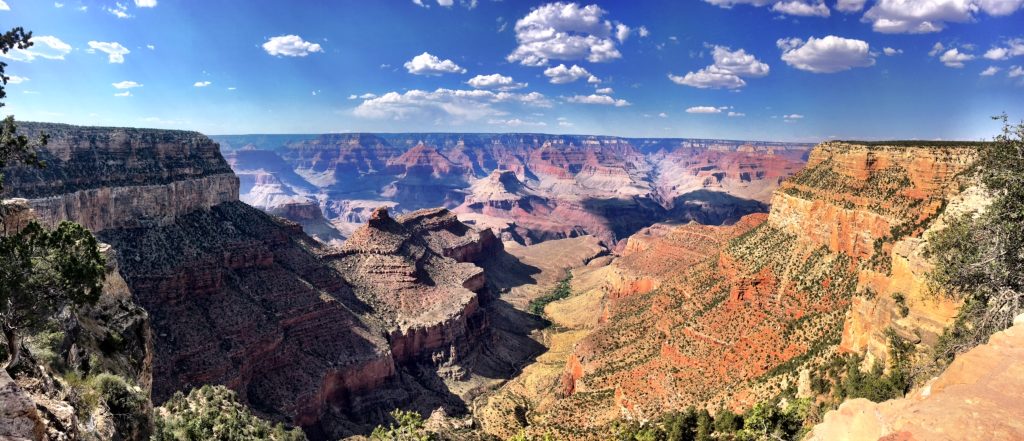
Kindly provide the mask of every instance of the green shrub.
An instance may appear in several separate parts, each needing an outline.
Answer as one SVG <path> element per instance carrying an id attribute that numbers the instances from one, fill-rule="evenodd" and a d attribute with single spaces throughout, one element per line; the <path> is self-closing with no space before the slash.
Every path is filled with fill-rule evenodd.
<path id="1" fill-rule="evenodd" d="M 437 439 L 434 435 L 425 431 L 423 423 L 423 417 L 417 412 L 396 409 L 389 414 L 395 422 L 387 427 L 379 426 L 374 429 L 371 435 L 370 439 L 376 441 L 431 441 Z"/>
<path id="2" fill-rule="evenodd" d="M 295 441 L 307 439 L 300 429 L 289 429 L 280 424 L 275 425 L 254 415 L 244 404 L 239 403 L 234 392 L 222 386 L 206 385 L 198 389 L 194 389 L 186 396 L 179 391 L 169 400 L 156 410 L 151 441 L 221 440 L 226 441 L 258 440 L 281 441 Z"/>

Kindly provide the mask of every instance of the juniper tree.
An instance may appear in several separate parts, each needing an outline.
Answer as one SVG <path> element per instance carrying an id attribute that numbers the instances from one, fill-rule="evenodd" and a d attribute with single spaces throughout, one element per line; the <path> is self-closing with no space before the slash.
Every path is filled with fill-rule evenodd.
<path id="1" fill-rule="evenodd" d="M 104 276 L 104 260 L 98 249 L 98 243 L 91 233 L 80 225 L 63 221 L 54 231 L 46 228 L 32 220 L 20 228 L 9 224 L 5 211 L 0 209 L 0 275 L 0 326 L 6 342 L 8 355 L 7 369 L 15 367 L 20 360 L 22 338 L 25 332 L 34 330 L 46 322 L 64 306 L 95 302 L 99 296 Z M 48 140 L 44 134 L 34 143 L 26 136 L 18 134 L 14 116 L 7 116 L 0 127 L 0 191 L 2 193 L 2 167 L 17 163 L 29 166 L 44 167 L 44 163 L 38 159 L 33 146 L 44 146 Z M 19 26 L 0 36 L 0 52 L 5 54 L 12 50 L 32 47 L 31 34 Z M 6 95 L 5 87 L 10 78 L 5 73 L 7 64 L 0 61 L 0 108 Z"/>

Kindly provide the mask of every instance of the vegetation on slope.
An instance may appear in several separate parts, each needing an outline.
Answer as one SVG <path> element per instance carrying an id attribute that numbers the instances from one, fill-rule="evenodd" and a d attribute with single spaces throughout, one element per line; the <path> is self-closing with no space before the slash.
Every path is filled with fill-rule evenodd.
<path id="1" fill-rule="evenodd" d="M 981 146 L 974 172 L 980 182 L 993 197 L 993 202 L 983 213 L 966 213 L 948 222 L 948 227 L 931 237 L 928 251 L 936 266 L 930 276 L 935 290 L 964 302 L 953 326 L 948 329 L 936 348 L 936 359 L 944 366 L 957 355 L 985 342 L 991 334 L 1009 327 L 1014 317 L 1024 311 L 1024 172 L 1024 123 L 1011 126 L 1003 114 L 1003 131 L 994 142 Z"/>
<path id="2" fill-rule="evenodd" d="M 155 410 L 155 420 L 152 441 L 207 440 L 237 441 L 250 440 L 289 441 L 306 440 L 305 436 L 301 430 L 295 428 L 290 430 L 279 424 L 274 425 L 253 415 L 245 405 L 238 402 L 236 393 L 222 386 L 213 386 L 208 385 L 193 390 L 186 396 L 179 391 L 171 399 Z"/>
<path id="3" fill-rule="evenodd" d="M 552 302 L 568 298 L 572 293 L 571 285 L 572 277 L 571 272 L 567 272 L 566 277 L 559 281 L 555 288 L 550 292 L 531 301 L 528 306 L 528 311 L 533 314 L 538 315 L 543 315 L 545 307 Z"/>

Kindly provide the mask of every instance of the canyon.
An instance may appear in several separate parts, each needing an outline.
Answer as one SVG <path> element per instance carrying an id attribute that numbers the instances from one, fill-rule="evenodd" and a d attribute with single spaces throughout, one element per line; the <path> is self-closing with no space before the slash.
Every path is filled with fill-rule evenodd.
<path id="1" fill-rule="evenodd" d="M 750 213 L 766 211 L 771 194 L 781 181 L 803 167 L 811 144 L 716 140 L 525 134 L 375 134 L 358 133 L 321 135 L 229 135 L 213 137 L 222 147 L 228 162 L 241 179 L 241 201 L 301 223 L 307 232 L 325 242 L 342 240 L 367 220 L 374 207 L 387 206 L 399 212 L 438 207 L 450 208 L 466 223 L 494 230 L 503 241 L 531 244 L 553 239 L 592 235 L 613 246 L 645 226 L 666 221 L 729 224 Z M 312 207 L 319 206 L 324 217 L 316 216 Z"/>
<path id="2" fill-rule="evenodd" d="M 914 348 L 914 363 L 921 363 L 962 306 L 929 287 L 928 240 L 954 216 L 984 210 L 992 198 L 966 175 L 977 151 L 968 145 L 896 145 L 836 141 L 810 146 L 755 142 L 513 134 L 385 134 L 204 136 L 193 132 L 22 123 L 23 134 L 49 133 L 50 143 L 39 152 L 47 168 L 6 167 L 4 204 L 17 212 L 5 225 L 35 219 L 50 227 L 66 219 L 84 224 L 102 241 L 108 276 L 100 302 L 62 317 L 61 363 L 82 371 L 115 373 L 131 380 L 155 406 L 201 385 L 225 385 L 259 417 L 300 427 L 311 440 L 367 434 L 396 408 L 412 410 L 471 439 L 550 436 L 566 440 L 604 439 L 620 421 L 646 422 L 693 405 L 712 412 L 745 410 L 784 393 L 822 405 L 827 397 L 810 386 L 836 358 L 857 355 L 864 369 L 889 361 L 894 340 Z M 865 435 L 848 439 L 924 439 L 968 419 L 909 421 L 907 412 L 940 415 L 965 398 L 1009 416 L 1020 407 L 1005 395 L 991 394 L 990 374 L 1011 384 L 1020 356 L 1019 322 L 901 400 L 878 404 L 855 399 L 826 414 L 808 437 L 831 440 L 857 426 Z M 101 407 L 88 416 L 75 415 L 57 375 L 41 369 L 0 378 L 1 434 L 20 433 L 31 440 L 97 430 L 112 437 L 141 438 L 138 426 L 127 434 Z M 992 418 L 985 427 L 1009 440 L 1022 433 L 1011 418 Z M 560 285 L 568 287 L 568 296 L 551 297 Z"/>

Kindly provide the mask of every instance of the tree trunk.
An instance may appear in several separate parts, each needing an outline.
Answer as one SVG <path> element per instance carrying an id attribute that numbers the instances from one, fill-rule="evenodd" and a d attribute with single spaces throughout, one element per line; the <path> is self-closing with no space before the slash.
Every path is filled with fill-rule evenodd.
<path id="1" fill-rule="evenodd" d="M 9 356 L 8 362 L 4 368 L 9 369 L 15 366 L 20 362 L 21 342 L 21 338 L 17 331 L 14 327 L 4 325 L 3 328 L 3 333 L 6 339 Z"/>

